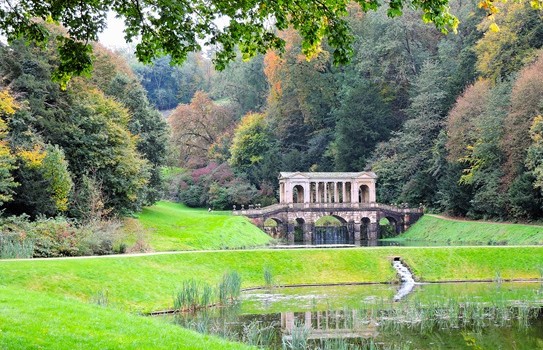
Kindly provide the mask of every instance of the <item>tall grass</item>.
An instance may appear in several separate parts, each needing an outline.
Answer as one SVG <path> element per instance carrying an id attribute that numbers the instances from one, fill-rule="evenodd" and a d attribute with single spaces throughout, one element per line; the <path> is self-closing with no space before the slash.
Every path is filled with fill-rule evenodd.
<path id="1" fill-rule="evenodd" d="M 305 326 L 306 325 L 300 323 L 296 323 L 292 329 L 289 337 L 283 337 L 282 346 L 283 350 L 304 350 L 309 349 L 309 345 L 308 338 L 310 333 L 310 329 Z"/>
<path id="2" fill-rule="evenodd" d="M 224 274 L 221 281 L 218 286 L 219 298 L 219 303 L 224 304 L 237 300 L 241 293 L 241 276 L 236 271 L 232 271 Z"/>
<path id="3" fill-rule="evenodd" d="M 91 302 L 100 306 L 107 307 L 109 303 L 109 295 L 108 290 L 100 290 L 91 298 Z"/>
<path id="4" fill-rule="evenodd" d="M 251 345 L 256 346 L 260 348 L 269 348 L 273 345 L 278 334 L 277 328 L 278 324 L 276 322 L 266 325 L 259 321 L 254 320 L 249 323 L 243 326 L 243 335 L 241 340 L 245 343 Z"/>
<path id="5" fill-rule="evenodd" d="M 0 259 L 28 258 L 32 258 L 34 251 L 34 241 L 30 239 L 21 239 L 17 236 L 13 235 L 5 235 L 0 233 Z"/>
<path id="6" fill-rule="evenodd" d="M 181 311 L 191 311 L 193 312 L 201 308 L 208 307 L 212 303 L 214 292 L 212 287 L 208 284 L 199 282 L 193 279 L 189 279 L 182 282 L 181 290 L 177 292 L 174 298 L 174 309 Z"/>
<path id="7" fill-rule="evenodd" d="M 264 269 L 264 273 L 263 271 L 265 285 L 267 288 L 271 288 L 272 287 L 274 283 L 273 279 L 273 275 L 270 267 L 269 266 L 265 266 Z"/>
<path id="8" fill-rule="evenodd" d="M 174 309 L 183 312 L 192 312 L 213 306 L 224 305 L 237 301 L 241 293 L 241 276 L 235 271 L 224 273 L 222 280 L 215 289 L 209 284 L 200 282 L 194 279 L 186 280 L 182 282 L 181 289 L 174 294 Z"/>

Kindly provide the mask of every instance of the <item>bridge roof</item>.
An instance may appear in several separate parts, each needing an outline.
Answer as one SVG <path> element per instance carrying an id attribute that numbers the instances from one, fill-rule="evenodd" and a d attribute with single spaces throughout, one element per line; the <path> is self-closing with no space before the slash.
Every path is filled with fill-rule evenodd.
<path id="1" fill-rule="evenodd" d="M 279 179 L 296 178 L 319 179 L 352 179 L 367 178 L 376 179 L 377 175 L 373 172 L 280 172 Z"/>

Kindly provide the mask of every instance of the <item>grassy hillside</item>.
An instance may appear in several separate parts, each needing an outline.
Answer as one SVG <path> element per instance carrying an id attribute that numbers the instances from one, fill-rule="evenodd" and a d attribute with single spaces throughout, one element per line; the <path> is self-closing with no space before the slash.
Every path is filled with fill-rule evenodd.
<path id="1" fill-rule="evenodd" d="M 189 208 L 181 204 L 169 202 L 160 202 L 143 210 L 138 219 L 149 233 L 151 247 L 156 251 L 196 250 L 203 249 L 216 249 L 239 248 L 262 246 L 270 242 L 271 238 L 243 217 L 234 216 L 229 212 L 209 212 L 205 209 L 197 209 Z"/>
<path id="2" fill-rule="evenodd" d="M 425 215 L 406 232 L 392 240 L 422 240 L 438 242 L 468 242 L 490 244 L 533 245 L 543 245 L 543 226 L 515 224 L 487 222 L 469 221 L 449 219 L 430 215 Z"/>
<path id="3" fill-rule="evenodd" d="M 453 247 L 433 248 L 383 247 L 384 248 L 286 250 L 277 251 L 261 250 L 201 252 L 190 252 L 141 256 L 36 260 L 10 260 L 0 261 L 0 285 L 42 292 L 52 295 L 60 295 L 72 299 L 88 302 L 101 293 L 107 293 L 112 307 L 132 311 L 149 311 L 172 307 L 172 296 L 184 280 L 194 278 L 214 284 L 218 282 L 225 271 L 234 270 L 239 272 L 243 280 L 242 288 L 264 284 L 263 272 L 265 267 L 270 267 L 276 283 L 281 284 L 364 282 L 389 282 L 395 280 L 396 276 L 389 259 L 393 256 L 401 256 L 410 266 L 418 278 L 424 281 L 483 279 L 494 279 L 498 273 L 502 278 L 540 278 L 543 270 L 543 247 Z"/>

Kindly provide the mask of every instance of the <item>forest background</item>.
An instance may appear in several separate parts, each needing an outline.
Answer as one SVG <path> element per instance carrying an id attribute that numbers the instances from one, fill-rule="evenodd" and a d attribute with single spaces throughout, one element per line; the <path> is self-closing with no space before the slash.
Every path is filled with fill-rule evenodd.
<path id="1" fill-rule="evenodd" d="M 0 163 L 0 198 L 3 210 L 2 224 L 12 235 L 2 235 L 4 241 L 19 240 L 26 234 L 47 238 L 37 244 L 45 256 L 105 253 L 126 248 L 112 245 L 111 218 L 131 214 L 165 196 L 192 206 L 230 209 L 234 205 L 276 202 L 278 171 L 375 171 L 378 175 L 378 202 L 420 206 L 458 216 L 528 221 L 537 220 L 543 216 L 543 14 L 522 3 L 499 4 L 500 11 L 489 20 L 473 1 L 455 1 L 450 6 L 461 22 L 457 34 L 445 35 L 421 21 L 419 14 L 406 9 L 403 16 L 389 20 L 385 8 L 368 14 L 351 5 L 348 21 L 353 31 L 355 55 L 349 65 L 333 66 L 333 52 L 324 44 L 316 57 L 309 61 L 301 54 L 301 40 L 293 29 L 279 34 L 287 42 L 283 56 L 271 51 L 244 63 L 240 58 L 221 72 L 214 71 L 210 58 L 214 51 L 190 54 L 182 67 L 171 66 L 168 56 L 155 60 L 153 65 L 141 66 L 129 52 L 111 52 L 96 44 L 93 76 L 74 78 L 63 91 L 50 78 L 59 60 L 52 43 L 46 50 L 18 41 L 0 47 Z M 497 32 L 488 29 L 495 23 L 501 29 Z"/>

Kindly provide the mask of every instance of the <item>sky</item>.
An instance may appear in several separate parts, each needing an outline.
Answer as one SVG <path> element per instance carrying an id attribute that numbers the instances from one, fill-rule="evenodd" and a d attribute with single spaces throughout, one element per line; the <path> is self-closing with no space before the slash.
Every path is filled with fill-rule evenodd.
<path id="1" fill-rule="evenodd" d="M 109 12 L 107 19 L 107 27 L 105 31 L 99 34 L 99 42 L 105 46 L 113 50 L 124 47 L 127 45 L 124 39 L 124 35 L 123 31 L 125 27 L 122 19 L 115 18 L 114 12 Z"/>

